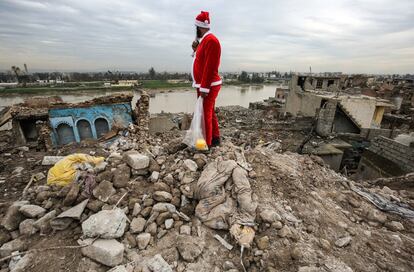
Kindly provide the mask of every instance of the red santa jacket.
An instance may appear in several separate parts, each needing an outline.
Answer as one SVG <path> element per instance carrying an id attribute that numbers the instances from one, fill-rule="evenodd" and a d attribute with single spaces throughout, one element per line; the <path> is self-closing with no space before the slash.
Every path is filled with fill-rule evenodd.
<path id="1" fill-rule="evenodd" d="M 220 44 L 217 38 L 211 33 L 207 32 L 200 40 L 193 59 L 193 67 L 192 71 L 193 83 L 193 87 L 199 88 L 201 92 L 209 93 L 211 85 L 212 86 L 222 85 L 222 81 L 218 73 L 218 69 L 220 64 L 221 48 Z"/>

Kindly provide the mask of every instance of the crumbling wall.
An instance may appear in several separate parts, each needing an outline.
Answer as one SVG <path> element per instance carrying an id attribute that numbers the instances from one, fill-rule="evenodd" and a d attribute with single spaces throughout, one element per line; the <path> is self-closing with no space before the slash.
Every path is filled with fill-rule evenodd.
<path id="1" fill-rule="evenodd" d="M 371 143 L 369 150 L 385 158 L 386 158 L 400 166 L 404 171 L 409 172 L 414 172 L 414 148 L 407 146 L 386 137 L 381 136 L 374 139 Z"/>
<path id="2" fill-rule="evenodd" d="M 332 128 L 336 110 L 337 106 L 337 101 L 333 100 L 331 100 L 325 102 L 320 109 L 316 128 L 317 133 L 322 136 L 327 136 L 332 133 Z"/>
<path id="3" fill-rule="evenodd" d="M 150 115 L 149 109 L 150 97 L 147 92 L 143 91 L 142 92 L 139 99 L 137 100 L 136 105 L 134 112 L 135 121 L 138 126 L 138 132 L 142 134 L 148 134 L 149 129 Z"/>

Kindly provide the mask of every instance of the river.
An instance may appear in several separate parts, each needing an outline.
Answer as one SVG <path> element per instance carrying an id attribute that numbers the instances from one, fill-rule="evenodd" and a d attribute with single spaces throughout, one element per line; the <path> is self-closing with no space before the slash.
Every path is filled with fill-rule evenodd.
<path id="1" fill-rule="evenodd" d="M 240 86 L 227 85 L 223 86 L 216 101 L 216 106 L 223 106 L 236 105 L 248 107 L 250 102 L 262 101 L 270 97 L 274 97 L 276 89 L 279 85 Z M 172 113 L 183 112 L 192 112 L 196 100 L 195 89 L 187 88 L 189 89 L 171 90 L 165 90 L 164 92 L 157 90 L 150 100 L 150 113 L 168 112 Z M 130 93 L 132 92 L 100 91 L 89 91 L 81 92 L 68 92 L 64 94 L 50 93 L 41 95 L 37 94 L 0 94 L 0 110 L 4 107 L 23 102 L 33 97 L 45 97 L 53 95 L 57 95 L 61 97 L 64 102 L 77 103 L 92 99 L 97 97 L 119 93 Z M 133 104 L 134 106 L 139 96 L 139 92 L 134 92 Z"/>

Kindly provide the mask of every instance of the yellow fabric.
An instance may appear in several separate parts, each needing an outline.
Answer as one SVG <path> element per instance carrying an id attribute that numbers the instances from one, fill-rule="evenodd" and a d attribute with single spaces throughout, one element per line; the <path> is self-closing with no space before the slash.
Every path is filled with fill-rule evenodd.
<path id="1" fill-rule="evenodd" d="M 75 179 L 76 175 L 76 166 L 77 164 L 86 162 L 89 163 L 97 164 L 104 161 L 104 157 L 96 157 L 85 154 L 73 154 L 65 157 L 61 160 L 56 163 L 53 167 L 49 169 L 47 180 L 47 184 L 50 185 L 56 184 L 55 185 L 65 186 L 71 183 Z"/>

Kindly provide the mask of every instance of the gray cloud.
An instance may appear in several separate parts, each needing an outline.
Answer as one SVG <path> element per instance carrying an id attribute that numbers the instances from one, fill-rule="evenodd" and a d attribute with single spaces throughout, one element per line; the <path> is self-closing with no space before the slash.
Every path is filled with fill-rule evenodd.
<path id="1" fill-rule="evenodd" d="M 412 73 L 414 65 L 414 2 L 410 0 L 355 0 L 317 1 L 295 0 L 287 1 L 265 0 L 247 1 L 225 0 L 196 1 L 192 0 L 122 1 L 96 0 L 43 0 L 36 1 L 24 0 L 1 0 L 0 5 L 0 69 L 8 69 L 12 65 L 26 63 L 33 69 L 70 70 L 102 70 L 111 69 L 145 71 L 151 66 L 160 71 L 188 71 L 191 63 L 190 43 L 194 37 L 193 17 L 201 10 L 210 10 L 214 32 L 219 37 L 222 44 L 222 71 L 236 71 L 243 70 L 264 71 L 274 69 L 285 71 L 307 71 L 311 65 L 314 71 L 333 71 L 377 73 Z"/>

